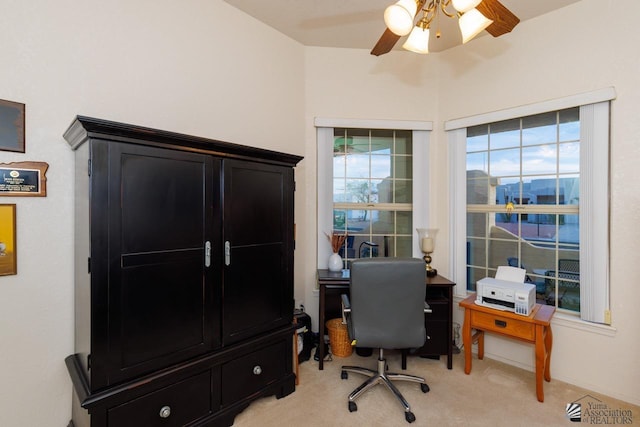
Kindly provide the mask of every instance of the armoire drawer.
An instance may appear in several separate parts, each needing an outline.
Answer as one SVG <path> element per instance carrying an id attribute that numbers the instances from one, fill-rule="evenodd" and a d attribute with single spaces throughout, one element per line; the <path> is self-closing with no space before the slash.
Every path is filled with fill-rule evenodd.
<path id="1" fill-rule="evenodd" d="M 211 371 L 207 371 L 130 401 L 124 404 L 108 409 L 108 427 L 138 427 L 142 426 L 149 427 L 158 426 L 167 427 L 182 426 L 209 414 L 211 410 Z"/>
<path id="2" fill-rule="evenodd" d="M 282 341 L 263 348 L 229 362 L 223 364 L 221 371 L 221 380 L 223 393 L 221 403 L 223 407 L 234 403 L 256 392 L 275 381 L 280 379 L 285 375 L 287 355 L 285 342 Z"/>

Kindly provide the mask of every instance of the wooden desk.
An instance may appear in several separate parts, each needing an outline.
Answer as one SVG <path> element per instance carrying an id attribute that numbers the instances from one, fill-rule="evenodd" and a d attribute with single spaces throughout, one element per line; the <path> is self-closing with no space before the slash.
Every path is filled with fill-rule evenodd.
<path id="1" fill-rule="evenodd" d="M 452 370 L 453 338 L 453 323 L 452 319 L 453 289 L 455 283 L 441 276 L 427 277 L 426 282 L 427 290 L 425 299 L 431 307 L 433 313 L 425 318 L 425 323 L 430 340 L 412 354 L 428 356 L 447 355 L 447 368 Z M 321 344 L 324 337 L 326 320 L 341 316 L 340 294 L 349 294 L 349 271 L 335 272 L 320 268 L 317 272 L 317 278 L 319 289 L 319 338 Z M 323 365 L 325 354 L 324 345 L 319 345 L 318 349 L 319 363 L 319 370 L 323 370 Z M 403 356 L 403 369 L 405 365 Z"/>
<path id="2" fill-rule="evenodd" d="M 538 401 L 544 402 L 543 377 L 548 383 L 550 379 L 550 361 L 552 345 L 552 334 L 550 321 L 555 311 L 555 307 L 546 305 L 536 304 L 530 316 L 525 316 L 506 311 L 502 311 L 475 304 L 476 294 L 472 294 L 458 304 L 465 309 L 463 329 L 462 333 L 465 358 L 465 373 L 469 374 L 471 370 L 472 360 L 471 350 L 473 342 L 478 341 L 478 359 L 484 359 L 484 332 L 487 331 L 534 344 L 536 364 L 535 370 L 536 380 L 536 392 Z M 476 333 L 472 335 L 472 329 L 476 329 Z"/>

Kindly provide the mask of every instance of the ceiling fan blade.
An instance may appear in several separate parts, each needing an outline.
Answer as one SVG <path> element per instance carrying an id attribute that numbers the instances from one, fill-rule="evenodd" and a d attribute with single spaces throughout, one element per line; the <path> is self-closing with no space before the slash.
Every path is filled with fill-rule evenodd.
<path id="1" fill-rule="evenodd" d="M 497 0 L 484 0 L 475 8 L 485 16 L 494 22 L 486 28 L 486 31 L 495 37 L 498 37 L 512 31 L 515 26 L 520 22 L 519 18 Z"/>
<path id="2" fill-rule="evenodd" d="M 401 36 L 399 36 L 392 32 L 387 28 L 371 51 L 370 54 L 377 56 L 387 53 L 392 50 L 395 45 Z"/>
<path id="3" fill-rule="evenodd" d="M 399 36 L 392 32 L 387 28 L 378 41 L 370 53 L 373 55 L 378 56 L 387 53 L 392 50 L 395 45 L 401 36 Z M 415 16 L 417 16 L 422 12 L 422 8 L 426 2 L 426 0 L 418 0 L 417 8 Z"/>

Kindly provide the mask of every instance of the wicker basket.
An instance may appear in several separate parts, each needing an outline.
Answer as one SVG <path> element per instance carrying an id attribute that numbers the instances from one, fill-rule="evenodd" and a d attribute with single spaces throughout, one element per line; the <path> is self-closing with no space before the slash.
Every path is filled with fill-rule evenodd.
<path id="1" fill-rule="evenodd" d="M 342 323 L 342 318 L 337 318 L 326 321 L 326 327 L 328 331 L 330 348 L 332 355 L 339 357 L 347 357 L 351 355 L 353 351 L 349 337 L 347 326 Z"/>

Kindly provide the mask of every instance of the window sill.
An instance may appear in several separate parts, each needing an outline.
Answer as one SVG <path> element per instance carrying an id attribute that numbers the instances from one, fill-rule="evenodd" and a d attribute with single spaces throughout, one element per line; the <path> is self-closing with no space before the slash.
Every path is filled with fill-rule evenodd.
<path id="1" fill-rule="evenodd" d="M 574 315 L 556 311 L 551 322 L 553 326 L 566 327 L 586 332 L 599 334 L 600 335 L 612 337 L 616 335 L 617 329 L 613 326 L 596 323 L 585 321 Z M 462 296 L 458 295 L 454 295 L 454 303 L 458 303 L 467 297 L 468 295 Z"/>
<path id="2" fill-rule="evenodd" d="M 574 315 L 558 312 L 556 312 L 553 317 L 551 323 L 558 326 L 567 327 L 583 331 L 611 337 L 615 336 L 617 332 L 616 328 L 609 325 L 602 324 L 585 321 Z"/>

